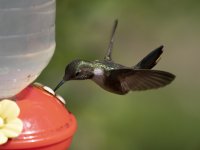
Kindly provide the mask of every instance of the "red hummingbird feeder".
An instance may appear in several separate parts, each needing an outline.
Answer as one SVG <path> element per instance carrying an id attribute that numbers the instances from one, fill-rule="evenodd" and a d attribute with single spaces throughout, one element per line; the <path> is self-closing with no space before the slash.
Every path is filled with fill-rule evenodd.
<path id="1" fill-rule="evenodd" d="M 16 138 L 11 139 L 6 143 L 0 146 L 0 150 L 67 150 L 71 143 L 72 139 L 77 127 L 76 119 L 65 107 L 63 103 L 54 95 L 45 90 L 41 87 L 33 85 L 30 85 L 17 95 L 15 97 L 16 102 L 20 109 L 20 113 L 19 117 L 23 122 L 23 130 L 21 134 Z"/>
<path id="2" fill-rule="evenodd" d="M 5 98 L 14 97 L 13 99 L 17 104 L 20 110 L 19 118 L 22 126 L 23 123 L 23 129 L 16 138 L 8 139 L 12 137 L 6 137 L 6 143 L 0 146 L 0 150 L 65 150 L 69 148 L 73 136 L 77 128 L 77 124 L 74 116 L 66 109 L 64 104 L 60 100 L 59 96 L 54 93 L 52 94 L 43 88 L 42 86 L 30 85 L 39 75 L 41 72 L 47 65 L 53 55 L 55 48 L 55 24 L 56 0 L 17 0 L 13 1 L 0 1 L 0 47 L 1 51 L 0 76 L 0 101 Z M 6 119 L 0 117 L 0 131 L 4 126 L 2 122 L 8 123 Z M 8 113 L 6 108 L 3 113 Z M 12 127 L 16 127 L 15 123 Z"/>

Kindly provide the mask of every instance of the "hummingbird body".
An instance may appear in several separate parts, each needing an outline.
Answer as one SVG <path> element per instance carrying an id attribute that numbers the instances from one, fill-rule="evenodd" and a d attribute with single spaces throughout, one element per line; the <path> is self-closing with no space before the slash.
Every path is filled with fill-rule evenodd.
<path id="1" fill-rule="evenodd" d="M 114 63 L 111 61 L 105 61 L 107 60 L 101 61 L 97 60 L 92 62 L 94 68 L 93 72 L 94 76 L 92 78 L 93 81 L 102 88 L 110 92 L 118 94 L 125 94 L 124 91 L 121 88 L 119 81 L 118 81 L 112 82 L 114 81 L 110 79 L 110 71 L 124 68 L 126 67 L 119 64 Z M 119 92 L 122 91 L 123 91 L 123 92 Z"/>
<path id="2" fill-rule="evenodd" d="M 159 60 L 162 53 L 163 45 L 154 50 L 146 56 L 138 63 L 134 66 L 128 67 L 116 63 L 112 61 L 111 55 L 114 39 L 114 35 L 117 25 L 117 21 L 116 19 L 112 33 L 111 38 L 107 52 L 107 53 L 103 60 L 87 61 L 78 59 L 73 61 L 67 65 L 65 70 L 65 74 L 62 81 L 58 84 L 54 90 L 55 92 L 65 81 L 74 80 L 84 80 L 89 79 L 93 81 L 105 90 L 113 93 L 123 95 L 131 91 L 139 91 L 143 90 L 154 89 L 165 86 L 173 81 L 176 76 L 166 71 L 154 70 L 150 70 L 155 66 Z"/>

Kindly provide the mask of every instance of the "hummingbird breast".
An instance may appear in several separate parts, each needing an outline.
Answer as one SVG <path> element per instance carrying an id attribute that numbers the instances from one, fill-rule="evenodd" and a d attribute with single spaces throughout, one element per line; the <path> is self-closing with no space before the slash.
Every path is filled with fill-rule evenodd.
<path id="1" fill-rule="evenodd" d="M 103 69 L 97 68 L 95 68 L 93 72 L 94 74 L 93 78 L 92 79 L 93 81 L 103 88 L 104 88 L 104 82 L 105 80 L 104 73 Z"/>
<path id="2" fill-rule="evenodd" d="M 93 76 L 92 80 L 102 88 L 105 90 L 106 90 L 113 93 L 123 95 L 127 93 L 129 91 L 126 89 L 122 89 L 123 85 L 122 87 L 121 84 L 117 79 L 117 81 L 110 78 L 105 75 L 109 73 L 105 72 L 107 71 L 102 69 L 96 68 L 95 68 L 93 72 L 94 72 L 94 76 Z"/>
<path id="3" fill-rule="evenodd" d="M 119 80 L 111 78 L 110 75 L 110 71 L 114 69 L 124 68 L 124 66 L 108 61 L 101 61 L 97 60 L 92 63 L 94 63 L 94 67 L 93 74 L 94 74 L 92 80 L 102 88 L 105 90 L 113 93 L 122 95 L 127 93 L 128 91 L 126 89 L 124 90 Z"/>

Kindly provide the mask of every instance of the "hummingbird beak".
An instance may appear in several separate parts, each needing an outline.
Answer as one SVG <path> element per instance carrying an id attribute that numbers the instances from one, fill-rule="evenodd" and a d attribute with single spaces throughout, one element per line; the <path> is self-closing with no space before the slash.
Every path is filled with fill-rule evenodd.
<path id="1" fill-rule="evenodd" d="M 63 80 L 55 87 L 54 92 L 61 86 L 65 83 L 65 80 Z"/>

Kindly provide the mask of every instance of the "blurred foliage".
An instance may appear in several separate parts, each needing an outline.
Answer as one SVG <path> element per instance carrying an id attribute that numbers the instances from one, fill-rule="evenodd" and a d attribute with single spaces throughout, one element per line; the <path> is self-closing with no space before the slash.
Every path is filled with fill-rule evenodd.
<path id="1" fill-rule="evenodd" d="M 77 58 L 91 60 L 102 59 L 105 53 L 114 19 L 118 18 L 119 21 L 113 53 L 113 57 L 116 62 L 129 66 L 133 65 L 149 52 L 160 45 L 164 43 L 165 50 L 161 60 L 155 69 L 159 69 L 169 71 L 177 75 L 177 79 L 170 85 L 161 89 L 142 92 L 133 92 L 123 96 L 114 95 L 103 90 L 91 81 L 72 81 L 67 83 L 61 88 L 57 92 L 67 100 L 67 108 L 74 113 L 78 122 L 78 129 L 74 138 L 71 150 L 108 150 L 112 149 L 119 150 L 200 150 L 200 96 L 198 95 L 200 82 L 199 78 L 200 74 L 199 60 L 200 52 L 199 48 L 200 30 L 200 1 L 194 0 L 184 0 L 180 1 L 172 0 L 154 0 L 150 1 L 146 0 L 86 0 L 82 1 L 74 0 L 57 0 L 56 29 L 56 38 L 57 46 L 54 57 L 48 66 L 39 77 L 38 81 L 53 88 L 62 78 L 66 64 L 72 60 Z"/>

